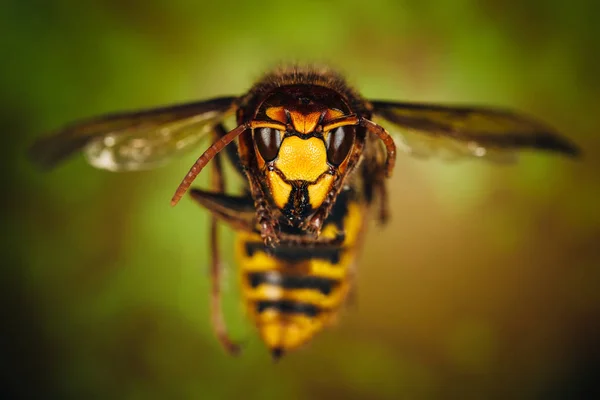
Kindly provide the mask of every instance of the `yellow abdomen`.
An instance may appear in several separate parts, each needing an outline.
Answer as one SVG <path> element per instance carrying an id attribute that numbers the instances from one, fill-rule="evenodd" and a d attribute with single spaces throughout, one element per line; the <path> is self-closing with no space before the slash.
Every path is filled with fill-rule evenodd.
<path id="1" fill-rule="evenodd" d="M 325 326 L 331 323 L 348 294 L 352 283 L 352 269 L 358 249 L 359 236 L 363 227 L 364 207 L 357 202 L 347 201 L 336 210 L 339 218 L 330 218 L 322 231 L 321 238 L 334 238 L 339 229 L 345 230 L 345 239 L 341 245 L 322 245 L 315 247 L 280 246 L 271 250 L 272 254 L 267 254 L 260 235 L 242 232 L 238 233 L 236 248 L 237 261 L 240 268 L 242 295 L 248 314 L 256 325 L 263 340 L 275 358 L 300 346 L 308 341 Z"/>

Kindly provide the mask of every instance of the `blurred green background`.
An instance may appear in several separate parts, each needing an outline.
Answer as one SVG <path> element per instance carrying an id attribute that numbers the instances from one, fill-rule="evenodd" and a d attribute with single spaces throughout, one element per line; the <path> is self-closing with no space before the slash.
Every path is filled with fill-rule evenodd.
<path id="1" fill-rule="evenodd" d="M 600 178 L 600 56 L 599 2 L 589 1 L 374 1 L 221 2 L 116 0 L 77 2 L 70 0 L 8 0 L 0 4 L 0 112 L 3 140 L 3 183 L 2 344 L 2 392 L 17 397 L 93 399 L 211 398 L 394 398 L 421 399 L 592 398 L 600 371 Z M 49 174 L 37 171 L 24 156 L 33 138 L 73 120 L 112 111 L 141 108 L 244 92 L 264 71 L 280 61 L 323 61 L 340 68 L 368 98 L 489 104 L 515 108 L 540 117 L 577 142 L 586 154 L 579 162 L 548 154 L 525 154 L 516 165 L 500 166 L 478 161 L 451 163 L 415 160 L 401 154 L 391 183 L 392 223 L 383 229 L 372 223 L 359 268 L 357 304 L 343 311 L 339 325 L 317 336 L 310 345 L 274 364 L 240 309 L 231 255 L 231 232 L 223 229 L 229 266 L 226 314 L 234 336 L 245 342 L 245 352 L 239 359 L 225 355 L 212 335 L 208 317 L 207 213 L 187 199 L 175 208 L 168 207 L 171 194 L 197 155 L 191 154 L 161 170 L 119 175 L 93 169 L 79 156 Z M 206 174 L 195 183 L 206 187 Z"/>

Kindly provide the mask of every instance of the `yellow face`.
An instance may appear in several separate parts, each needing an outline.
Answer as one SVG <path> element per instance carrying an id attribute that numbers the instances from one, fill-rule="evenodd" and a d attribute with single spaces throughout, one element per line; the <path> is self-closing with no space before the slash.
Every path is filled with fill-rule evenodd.
<path id="1" fill-rule="evenodd" d="M 332 149 L 340 140 L 331 145 L 330 132 L 320 132 L 321 123 L 342 116 L 342 111 L 332 109 L 316 112 L 302 113 L 298 111 L 288 111 L 281 107 L 273 107 L 266 110 L 267 117 L 292 127 L 294 132 L 289 134 L 270 128 L 254 129 L 254 141 L 259 167 L 265 173 L 266 183 L 274 204 L 292 221 L 301 221 L 322 205 L 328 194 L 332 189 L 335 178 L 343 162 L 332 163 Z M 346 146 L 342 161 L 346 158 L 350 147 Z M 353 137 L 344 139 L 351 145 Z"/>
<path id="2" fill-rule="evenodd" d="M 281 209 L 285 208 L 288 202 L 308 202 L 313 210 L 321 205 L 333 182 L 333 175 L 329 174 L 330 167 L 327 162 L 327 154 L 325 144 L 322 139 L 315 137 L 304 139 L 297 136 L 290 136 L 283 140 L 280 147 L 278 156 L 274 163 L 276 170 L 267 172 L 267 182 L 276 205 Z M 294 196 L 290 196 L 294 190 Z"/>

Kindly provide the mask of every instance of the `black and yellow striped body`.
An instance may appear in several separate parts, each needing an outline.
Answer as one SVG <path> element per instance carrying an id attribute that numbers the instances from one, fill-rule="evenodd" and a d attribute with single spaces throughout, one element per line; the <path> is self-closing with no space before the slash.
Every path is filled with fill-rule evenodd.
<path id="1" fill-rule="evenodd" d="M 338 232 L 345 231 L 345 236 L 342 244 L 330 244 L 311 247 L 287 244 L 267 250 L 259 234 L 238 232 L 237 251 L 238 263 L 241 275 L 242 295 L 249 315 L 256 325 L 264 342 L 275 356 L 296 348 L 307 342 L 324 327 L 332 322 L 350 292 L 352 283 L 353 267 L 359 248 L 364 227 L 365 204 L 350 190 L 341 193 L 331 214 L 325 223 L 321 238 L 335 238 Z"/>
<path id="2" fill-rule="evenodd" d="M 457 157 L 492 157 L 502 161 L 512 150 L 527 149 L 551 150 L 574 156 L 580 153 L 578 147 L 545 125 L 526 116 L 501 109 L 367 100 L 347 84 L 344 78 L 328 68 L 292 66 L 278 69 L 266 75 L 244 95 L 223 97 L 192 103 L 106 115 L 72 124 L 37 142 L 30 153 L 41 167 L 53 167 L 77 151 L 84 150 L 88 161 L 96 167 L 113 171 L 132 171 L 154 168 L 193 147 L 206 135 L 215 134 L 214 143 L 200 155 L 181 182 L 171 200 L 172 205 L 177 204 L 202 169 L 214 159 L 212 190 L 191 189 L 192 198 L 211 213 L 210 249 L 211 253 L 211 321 L 217 337 L 228 352 L 236 354 L 240 347 L 229 337 L 222 313 L 220 280 L 221 274 L 217 229 L 217 220 L 237 230 L 237 255 L 241 273 L 243 296 L 249 313 L 274 356 L 303 345 L 333 319 L 351 290 L 354 263 L 360 250 L 367 205 L 378 203 L 378 220 L 383 223 L 388 219 L 387 179 L 393 172 L 397 150 L 393 137 L 373 119 L 378 117 L 401 133 L 401 149 L 415 155 L 449 154 Z M 227 194 L 220 154 L 224 150 L 244 181 L 243 194 Z M 234 113 L 237 125 L 228 131 L 223 124 Z"/>

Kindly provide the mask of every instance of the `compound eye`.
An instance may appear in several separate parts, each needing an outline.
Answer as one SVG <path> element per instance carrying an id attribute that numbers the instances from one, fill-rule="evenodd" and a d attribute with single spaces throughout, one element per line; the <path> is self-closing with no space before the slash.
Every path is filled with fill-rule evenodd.
<path id="1" fill-rule="evenodd" d="M 329 132 L 326 138 L 327 153 L 328 161 L 332 164 L 336 166 L 342 163 L 346 158 L 353 144 L 354 138 L 356 134 L 356 130 L 355 126 L 341 126 Z"/>
<path id="2" fill-rule="evenodd" d="M 272 128 L 260 128 L 255 130 L 254 135 L 257 147 L 261 155 L 265 161 L 269 162 L 276 158 L 282 140 L 280 131 Z"/>

